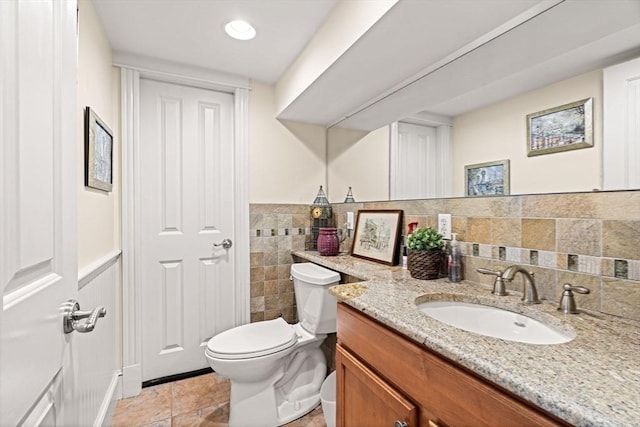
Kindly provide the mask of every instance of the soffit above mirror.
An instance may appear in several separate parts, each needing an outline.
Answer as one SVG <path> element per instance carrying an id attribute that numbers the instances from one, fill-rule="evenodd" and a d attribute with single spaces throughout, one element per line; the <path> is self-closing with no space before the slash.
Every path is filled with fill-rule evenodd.
<path id="1" fill-rule="evenodd" d="M 278 118 L 371 131 L 389 123 L 422 111 L 444 116 L 455 116 L 579 74 L 626 60 L 640 55 L 640 4 L 637 0 L 593 1 L 565 0 L 537 1 L 485 0 L 473 2 L 444 0 L 424 2 L 400 0 L 319 77 L 279 114 Z"/>

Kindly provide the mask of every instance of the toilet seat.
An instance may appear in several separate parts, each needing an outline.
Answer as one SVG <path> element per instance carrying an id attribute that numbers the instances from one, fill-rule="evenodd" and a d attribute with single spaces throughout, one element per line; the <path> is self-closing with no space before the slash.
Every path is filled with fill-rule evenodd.
<path id="1" fill-rule="evenodd" d="M 286 350 L 296 344 L 297 338 L 294 327 L 281 318 L 257 322 L 236 327 L 220 333 L 209 340 L 206 351 L 209 356 L 220 359 L 234 360 L 260 357 Z"/>

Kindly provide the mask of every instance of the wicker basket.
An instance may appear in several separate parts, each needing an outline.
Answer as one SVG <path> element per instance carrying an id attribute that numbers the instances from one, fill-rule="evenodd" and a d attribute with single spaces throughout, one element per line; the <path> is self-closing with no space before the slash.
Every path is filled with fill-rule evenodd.
<path id="1" fill-rule="evenodd" d="M 408 249 L 408 265 L 407 267 L 412 277 L 417 279 L 430 280 L 439 278 L 441 261 L 442 261 L 442 250 L 416 250 Z"/>

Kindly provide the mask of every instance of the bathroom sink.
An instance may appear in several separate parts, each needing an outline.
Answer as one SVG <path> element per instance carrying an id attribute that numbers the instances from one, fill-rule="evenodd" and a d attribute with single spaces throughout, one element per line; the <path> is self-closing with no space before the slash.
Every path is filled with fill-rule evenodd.
<path id="1" fill-rule="evenodd" d="M 496 307 L 472 303 L 455 301 L 431 301 L 418 304 L 418 309 L 425 314 L 439 321 L 466 331 L 496 338 L 525 343 L 542 345 L 559 344 L 571 341 L 574 336 L 527 316 Z"/>

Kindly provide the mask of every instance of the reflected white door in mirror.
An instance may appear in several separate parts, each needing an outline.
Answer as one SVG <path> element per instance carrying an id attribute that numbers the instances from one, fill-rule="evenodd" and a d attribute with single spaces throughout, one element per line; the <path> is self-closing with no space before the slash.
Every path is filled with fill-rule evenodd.
<path id="1" fill-rule="evenodd" d="M 451 197 L 450 125 L 431 126 L 402 122 L 391 123 L 390 136 L 390 200 L 422 199 L 440 197 Z"/>
<path id="2" fill-rule="evenodd" d="M 636 59 L 604 69 L 603 74 L 603 175 L 602 189 L 606 190 L 640 189 L 640 57 Z"/>

